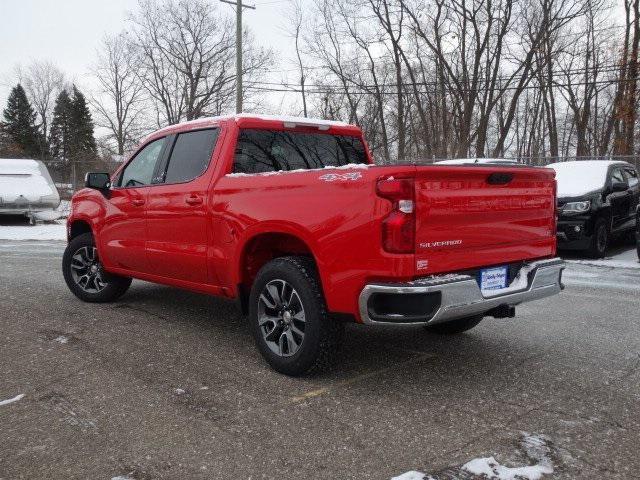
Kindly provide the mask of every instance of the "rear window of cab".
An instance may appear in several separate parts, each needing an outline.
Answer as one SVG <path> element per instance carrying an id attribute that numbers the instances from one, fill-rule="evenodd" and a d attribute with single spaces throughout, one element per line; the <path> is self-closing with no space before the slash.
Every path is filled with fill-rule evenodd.
<path id="1" fill-rule="evenodd" d="M 242 129 L 239 134 L 234 159 L 233 172 L 246 174 L 305 169 L 314 169 L 343 166 L 349 164 L 355 164 L 368 163 L 364 146 L 360 138 L 356 137 L 318 133 L 261 130 L 255 129 Z"/>

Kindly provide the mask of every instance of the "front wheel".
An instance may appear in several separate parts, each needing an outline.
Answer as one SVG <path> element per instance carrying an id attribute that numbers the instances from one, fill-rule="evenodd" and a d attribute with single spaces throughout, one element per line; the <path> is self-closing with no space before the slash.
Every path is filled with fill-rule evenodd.
<path id="1" fill-rule="evenodd" d="M 63 256 L 62 266 L 64 278 L 68 287 L 74 295 L 85 302 L 102 303 L 114 301 L 126 292 L 132 282 L 131 278 L 121 277 L 105 272 L 99 259 L 92 234 L 86 233 L 76 237 L 69 242 Z"/>
<path id="2" fill-rule="evenodd" d="M 609 233 L 608 222 L 603 218 L 599 218 L 596 222 L 594 229 L 594 232 L 588 252 L 589 256 L 593 258 L 603 258 L 605 257 L 609 242 Z"/>
<path id="3" fill-rule="evenodd" d="M 426 325 L 425 328 L 428 332 L 447 335 L 458 334 L 470 330 L 479 324 L 483 320 L 483 315 L 477 315 L 458 319 L 432 325 Z"/>
<path id="4" fill-rule="evenodd" d="M 259 272 L 252 287 L 249 299 L 249 316 L 250 328 L 259 351 L 272 368 L 281 373 L 292 376 L 326 370 L 333 364 L 344 332 L 344 325 L 332 319 L 328 314 L 314 263 L 310 258 L 289 256 L 277 258 L 266 264 Z"/>

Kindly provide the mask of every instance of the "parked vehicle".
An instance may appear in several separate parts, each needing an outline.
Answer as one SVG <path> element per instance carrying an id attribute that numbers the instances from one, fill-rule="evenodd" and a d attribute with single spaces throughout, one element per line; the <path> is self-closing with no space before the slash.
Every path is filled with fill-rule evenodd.
<path id="1" fill-rule="evenodd" d="M 0 215 L 19 215 L 29 217 L 32 223 L 41 215 L 46 216 L 47 212 L 53 212 L 60 203 L 60 197 L 45 165 L 40 160 L 24 159 L 0 159 Z"/>
<path id="2" fill-rule="evenodd" d="M 73 196 L 63 268 L 66 283 L 77 297 L 88 302 L 109 302 L 121 296 L 135 278 L 238 300 L 260 351 L 272 368 L 291 376 L 329 366 L 343 334 L 345 319 L 372 325 L 425 325 L 431 332 L 456 334 L 474 327 L 486 316 L 513 317 L 516 305 L 560 292 L 563 261 L 556 258 L 554 174 L 550 169 L 497 166 L 374 166 L 360 129 L 343 123 L 304 119 L 242 115 L 198 120 L 164 128 L 148 137 L 134 155 L 112 177 L 105 173 L 87 174 L 86 187 Z"/>
<path id="3" fill-rule="evenodd" d="M 555 163 L 548 166 L 556 171 L 559 220 L 558 225 L 558 245 L 560 249 L 580 250 L 595 258 L 601 258 L 605 256 L 612 237 L 632 234 L 635 226 L 636 210 L 640 201 L 640 188 L 637 169 L 627 162 L 615 161 L 594 160 L 592 161 L 572 161 Z"/>

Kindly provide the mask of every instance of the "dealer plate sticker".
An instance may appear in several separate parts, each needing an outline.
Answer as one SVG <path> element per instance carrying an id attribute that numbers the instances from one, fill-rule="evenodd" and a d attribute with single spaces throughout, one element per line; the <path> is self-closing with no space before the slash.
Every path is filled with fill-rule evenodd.
<path id="1" fill-rule="evenodd" d="M 503 267 L 498 267 L 486 269 L 481 270 L 480 281 L 481 285 L 481 290 L 496 290 L 506 288 L 507 284 L 507 267 L 505 266 Z"/>

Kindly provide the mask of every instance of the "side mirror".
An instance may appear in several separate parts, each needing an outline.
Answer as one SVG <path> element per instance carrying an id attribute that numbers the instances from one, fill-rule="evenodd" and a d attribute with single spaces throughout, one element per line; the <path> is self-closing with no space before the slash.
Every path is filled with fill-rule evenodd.
<path id="1" fill-rule="evenodd" d="M 628 182 L 624 182 L 616 181 L 612 183 L 612 187 L 611 188 L 612 192 L 626 192 L 629 188 Z"/>
<path id="2" fill-rule="evenodd" d="M 110 175 L 107 173 L 98 173 L 88 172 L 85 177 L 85 187 L 94 189 L 102 191 L 108 190 L 111 185 Z"/>

